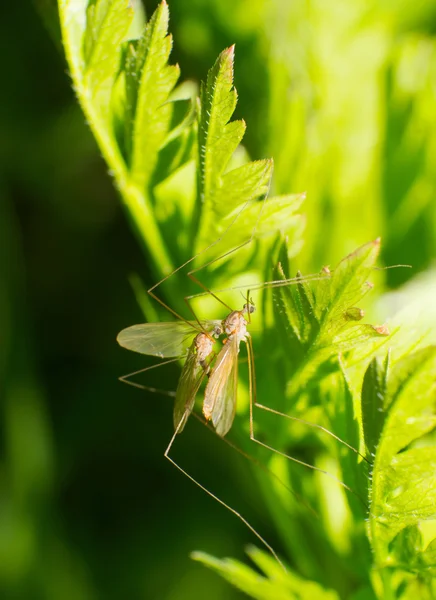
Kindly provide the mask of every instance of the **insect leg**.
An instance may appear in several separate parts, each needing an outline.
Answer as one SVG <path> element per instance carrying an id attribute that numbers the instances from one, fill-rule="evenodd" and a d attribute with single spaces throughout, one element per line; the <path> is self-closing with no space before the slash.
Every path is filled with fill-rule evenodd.
<path id="1" fill-rule="evenodd" d="M 193 261 L 199 256 L 203 254 L 221 242 L 226 235 L 250 202 L 250 200 L 246 201 L 236 214 L 220 236 L 213 242 L 194 256 L 186 261 L 147 290 L 148 294 L 157 301 L 160 305 L 166 309 L 177 318 L 186 321 L 182 316 L 181 316 L 154 293 L 155 289 L 171 277 Z M 199 326 L 199 330 L 202 330 L 199 320 L 191 306 L 188 305 L 196 320 Z M 255 227 L 257 227 L 261 213 L 263 209 L 264 199 Z M 204 267 L 199 267 L 192 272 L 196 272 Z M 254 235 L 254 229 L 251 238 L 246 243 L 250 242 Z"/>
<path id="2" fill-rule="evenodd" d="M 232 308 L 223 301 L 212 291 L 207 288 L 194 274 L 216 262 L 228 256 L 249 244 L 253 241 L 257 229 L 263 212 L 266 200 L 269 194 L 271 183 L 271 178 L 268 184 L 268 187 L 262 199 L 259 211 L 249 239 L 248 239 L 231 250 L 227 251 L 222 255 L 192 270 L 187 273 L 188 277 L 196 284 L 204 290 L 204 293 L 212 295 L 215 299 L 232 312 Z M 226 229 L 220 240 L 224 236 L 233 225 L 248 205 L 250 200 L 247 201 L 234 217 L 230 225 Z M 185 298 L 186 304 L 192 296 Z M 188 304 L 188 305 L 192 311 L 192 307 Z M 210 246 L 205 250 L 209 250 Z"/>
<path id="3" fill-rule="evenodd" d="M 263 405 L 256 402 L 254 405 L 255 407 L 271 413 L 288 419 L 317 429 L 324 432 L 355 453 L 367 463 L 368 465 L 372 465 L 371 461 L 370 461 L 361 453 L 355 448 L 344 440 L 325 427 L 318 424 L 312 423 L 301 418 L 286 414 L 271 408 Z"/>
<path id="4" fill-rule="evenodd" d="M 167 391 L 143 385 L 136 382 L 130 380 L 131 377 L 135 376 L 148 371 L 152 369 L 158 368 L 167 364 L 173 363 L 179 361 L 183 356 L 167 360 L 166 360 L 157 364 L 137 370 L 137 371 L 119 377 L 119 382 L 120 381 L 138 389 L 154 392 L 173 397 L 175 396 L 175 391 Z"/>
<path id="5" fill-rule="evenodd" d="M 224 507 L 239 519 L 257 538 L 276 560 L 286 573 L 286 569 L 284 565 L 273 548 L 240 513 L 222 500 L 205 487 L 178 464 L 169 454 L 180 428 L 181 428 L 186 420 L 186 415 L 184 415 L 180 421 L 165 451 L 164 456 L 184 475 L 208 495 Z"/>
<path id="6" fill-rule="evenodd" d="M 294 490 L 288 486 L 270 469 L 263 464 L 263 463 L 253 456 L 244 451 L 226 437 L 219 436 L 212 425 L 206 421 L 203 417 L 193 412 L 192 415 L 220 439 L 246 459 L 251 461 L 270 477 L 274 478 L 283 488 L 295 498 L 298 503 L 304 506 L 317 518 L 319 518 L 318 513 L 307 502 L 307 501 Z"/>
<path id="7" fill-rule="evenodd" d="M 257 407 L 256 392 L 256 379 L 255 374 L 253 349 L 251 337 L 247 337 L 247 350 L 249 357 L 248 363 L 249 365 L 249 381 L 250 403 L 250 439 L 261 446 L 282 457 L 295 463 L 320 473 L 328 477 L 358 498 L 365 508 L 368 509 L 366 502 L 349 486 L 344 482 L 327 471 L 321 468 L 291 456 L 263 442 L 255 437 L 254 428 L 254 414 L 253 416 L 254 407 Z"/>

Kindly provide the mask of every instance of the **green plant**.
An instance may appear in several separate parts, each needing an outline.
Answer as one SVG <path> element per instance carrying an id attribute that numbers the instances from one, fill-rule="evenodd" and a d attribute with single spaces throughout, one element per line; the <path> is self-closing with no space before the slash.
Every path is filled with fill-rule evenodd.
<path id="1" fill-rule="evenodd" d="M 360 456 L 319 430 L 309 432 L 299 423 L 257 410 L 256 430 L 280 455 L 260 447 L 256 456 L 318 510 L 319 520 L 302 504 L 290 504 L 289 495 L 262 475 L 258 482 L 292 568 L 284 574 L 265 552 L 250 550 L 250 556 L 267 577 L 235 561 L 221 561 L 199 554 L 195 555 L 254 598 L 390 598 L 433 597 L 433 531 L 436 458 L 433 445 L 436 351 L 418 338 L 406 342 L 403 330 L 395 327 L 389 337 L 385 328 L 357 323 L 363 315 L 358 304 L 369 289 L 366 280 L 372 274 L 379 247 L 378 241 L 365 245 L 342 261 L 326 281 L 267 289 L 260 300 L 264 336 L 254 336 L 265 355 L 257 364 L 259 401 L 280 412 L 316 422 L 360 450 Z M 59 0 L 64 45 L 76 93 L 157 280 L 172 273 L 174 268 L 195 256 L 193 267 L 208 263 L 200 278 L 211 289 L 226 288 L 240 282 L 288 279 L 302 242 L 304 219 L 299 213 L 304 195 L 267 197 L 271 185 L 272 161 L 250 161 L 240 144 L 246 127 L 242 121 L 230 121 L 237 101 L 233 83 L 233 47 L 221 53 L 202 87 L 199 100 L 191 86 L 177 86 L 179 67 L 167 65 L 171 48 L 166 2 L 161 3 L 137 40 L 129 40 L 134 15 L 127 0 L 98 0 L 80 4 Z M 183 311 L 182 298 L 195 290 L 189 280 L 178 273 L 166 279 L 166 297 L 177 311 Z M 286 456 L 303 452 L 318 470 L 295 466 Z M 207 312 L 218 309 L 209 298 L 202 298 L 199 308 Z M 335 473 L 350 492 L 334 483 L 321 472 Z M 155 319 L 154 309 L 144 300 L 145 317 Z M 239 431 L 248 448 L 245 420 Z M 228 252 L 248 240 L 252 241 L 236 253 Z M 240 414 L 247 414 L 247 406 L 241 403 Z M 284 187 L 282 167 L 279 189 Z"/>

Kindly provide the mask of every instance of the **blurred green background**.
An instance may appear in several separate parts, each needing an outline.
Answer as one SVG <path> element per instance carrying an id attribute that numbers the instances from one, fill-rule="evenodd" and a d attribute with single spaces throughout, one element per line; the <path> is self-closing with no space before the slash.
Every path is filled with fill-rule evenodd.
<path id="1" fill-rule="evenodd" d="M 144 365 L 144 360 L 120 349 L 114 341 L 119 329 L 143 320 L 127 278 L 136 271 L 151 285 L 148 266 L 131 231 L 98 150 L 75 99 L 58 35 L 55 4 L 42 0 L 36 3 L 2 3 L 0 10 L 2 56 L 0 210 L 0 361 L 1 427 L 0 500 L 0 597 L 10 599 L 129 599 L 187 600 L 243 597 L 188 557 L 193 549 L 242 558 L 244 544 L 253 541 L 246 528 L 179 474 L 162 455 L 172 433 L 171 399 L 144 394 L 117 382 L 117 377 Z M 436 252 L 436 4 L 429 0 L 312 2 L 277 0 L 171 0 L 170 5 L 174 49 L 171 61 L 180 63 L 183 79 L 202 80 L 222 48 L 236 42 L 235 84 L 239 95 L 236 117 L 245 119 L 248 127 L 244 143 L 253 158 L 272 156 L 275 161 L 275 193 L 307 191 L 305 248 L 297 265 L 307 271 L 335 262 L 358 245 L 382 235 L 384 264 L 410 263 L 415 269 L 388 271 L 388 287 L 394 288 L 432 265 Z M 274 532 L 264 520 L 244 464 L 195 421 L 174 450 L 178 461 L 227 500 L 237 481 L 246 476 L 245 498 L 237 498 L 246 515 L 261 524 L 263 534 L 274 544 Z M 177 381 L 177 367 L 161 376 L 166 381 Z M 148 16 L 157 3 L 145 3 Z"/>

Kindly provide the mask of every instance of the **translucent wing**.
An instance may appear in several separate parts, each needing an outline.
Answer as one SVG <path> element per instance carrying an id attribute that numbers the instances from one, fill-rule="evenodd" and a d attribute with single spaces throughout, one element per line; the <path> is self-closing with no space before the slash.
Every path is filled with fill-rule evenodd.
<path id="1" fill-rule="evenodd" d="M 189 349 L 187 356 L 179 381 L 177 389 L 173 414 L 174 427 L 180 434 L 183 429 L 190 414 L 194 406 L 195 398 L 206 372 L 199 363 L 195 349 L 194 342 Z"/>
<path id="2" fill-rule="evenodd" d="M 239 346 L 235 335 L 233 339 L 223 346 L 217 358 L 206 388 L 203 409 L 204 414 L 207 419 L 211 419 L 218 435 L 223 436 L 230 430 L 234 419 L 236 407 L 237 393 L 238 361 L 238 354 Z"/>
<path id="3" fill-rule="evenodd" d="M 143 354 L 165 358 L 182 356 L 192 343 L 192 339 L 199 331 L 199 324 L 195 321 L 175 321 L 169 322 L 149 323 L 134 325 L 122 330 L 117 337 L 118 343 L 125 348 Z M 221 325 L 221 321 L 217 320 L 205 320 L 199 322 L 205 331 L 210 332 L 216 327 Z"/>

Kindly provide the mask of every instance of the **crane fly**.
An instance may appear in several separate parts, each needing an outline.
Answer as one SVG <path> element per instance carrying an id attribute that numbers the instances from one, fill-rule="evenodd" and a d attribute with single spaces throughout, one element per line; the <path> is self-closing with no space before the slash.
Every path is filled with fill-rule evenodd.
<path id="1" fill-rule="evenodd" d="M 250 440 L 283 457 L 329 477 L 355 495 L 355 491 L 329 472 L 288 455 L 257 439 L 254 433 L 253 411 L 254 407 L 316 428 L 329 435 L 361 456 L 357 450 L 326 428 L 256 403 L 256 392 L 254 358 L 251 336 L 247 329 L 251 322 L 251 316 L 256 309 L 248 291 L 242 310 L 233 310 L 218 297 L 216 292 L 211 295 L 231 310 L 224 319 L 187 321 L 182 319 L 178 321 L 135 325 L 122 330 L 117 337 L 118 343 L 125 348 L 147 355 L 176 360 L 185 357 L 185 361 L 176 390 L 173 415 L 174 433 L 163 455 L 197 486 L 241 520 L 270 552 L 280 565 L 284 567 L 276 552 L 248 521 L 241 514 L 210 491 L 173 460 L 169 454 L 176 437 L 184 428 L 189 416 L 193 410 L 196 398 L 202 384 L 206 380 L 203 407 L 203 414 L 207 421 L 211 421 L 216 433 L 223 438 L 231 428 L 234 420 L 237 402 L 239 349 L 242 341 L 247 345 L 249 376 Z M 278 287 L 322 280 L 331 276 L 326 268 L 322 273 L 271 282 L 254 287 L 258 290 L 270 287 Z M 222 347 L 216 354 L 215 347 L 222 337 Z M 203 292 L 187 299 L 205 294 Z M 237 447 L 231 444 L 237 451 L 241 452 Z"/>
<path id="2" fill-rule="evenodd" d="M 250 240 L 203 266 L 188 272 L 188 276 L 204 290 L 200 293 L 184 298 L 195 317 L 196 321 L 186 321 L 154 294 L 154 290 L 169 277 L 194 260 L 198 254 L 189 260 L 148 290 L 149 294 L 179 320 L 168 323 L 150 323 L 129 327 L 120 332 L 117 339 L 121 346 L 139 353 L 174 360 L 185 359 L 175 395 L 173 418 L 175 431 L 163 455 L 181 472 L 207 494 L 237 517 L 258 539 L 284 569 L 283 564 L 275 551 L 250 523 L 237 511 L 204 486 L 172 459 L 169 454 L 177 434 L 182 431 L 194 407 L 196 397 L 202 384 L 206 380 L 203 408 L 203 413 L 207 421 L 211 422 L 218 436 L 224 437 L 232 427 L 236 411 L 238 379 L 238 358 L 241 341 L 246 344 L 248 356 L 250 411 L 250 439 L 278 455 L 328 476 L 352 493 L 357 495 L 354 490 L 327 471 L 297 459 L 257 439 L 254 432 L 253 413 L 254 407 L 315 428 L 329 435 L 368 462 L 360 452 L 326 428 L 260 404 L 256 400 L 256 383 L 252 342 L 248 329 L 255 307 L 247 291 L 246 302 L 241 311 L 233 310 L 217 296 L 222 290 L 212 292 L 195 277 L 194 273 L 250 243 L 254 236 L 254 229 Z M 195 297 L 209 295 L 231 311 L 223 320 L 199 320 L 188 302 Z M 331 273 L 326 267 L 321 273 L 290 279 L 282 279 L 261 284 L 254 284 L 250 289 L 258 290 L 319 281 L 330 277 Z M 215 353 L 215 345 L 223 335 L 222 348 Z M 246 457 L 251 458 L 231 443 L 226 442 Z M 224 233 L 225 234 L 239 215 L 240 211 Z M 260 464 L 263 469 L 269 471 L 264 465 Z M 215 245 L 218 240 L 203 251 Z M 350 311 L 352 319 L 355 311 Z"/>
<path id="3" fill-rule="evenodd" d="M 182 431 L 193 409 L 196 397 L 204 377 L 211 373 L 211 364 L 215 358 L 214 345 L 226 328 L 225 333 L 231 337 L 228 327 L 230 316 L 223 320 L 182 321 L 158 323 L 148 323 L 130 326 L 122 330 L 117 337 L 117 341 L 122 347 L 143 354 L 176 360 L 186 355 L 175 396 L 173 419 L 175 431 L 163 455 L 180 471 L 201 489 L 242 521 L 274 557 L 282 568 L 286 570 L 282 562 L 273 548 L 241 514 L 214 494 L 193 477 L 170 457 L 169 453 L 174 442 L 176 435 Z M 232 424 L 234 412 L 231 421 L 225 420 L 226 430 L 221 430 L 221 419 L 214 420 L 215 431 L 221 436 L 225 435 Z M 232 447 L 248 458 L 246 454 L 230 443 Z M 125 375 L 122 380 L 130 384 Z M 198 331 L 198 325 L 203 329 Z"/>
<path id="4" fill-rule="evenodd" d="M 195 317 L 196 321 L 187 321 L 155 294 L 156 288 L 200 256 L 218 244 L 225 237 L 246 207 L 251 203 L 249 199 L 234 212 L 232 219 L 220 237 L 194 256 L 175 269 L 148 290 L 147 293 L 179 321 L 168 323 L 150 323 L 128 327 L 120 332 L 117 337 L 118 343 L 125 348 L 144 354 L 170 359 L 166 362 L 178 361 L 180 357 L 186 357 L 177 388 L 173 416 L 175 430 L 165 451 L 164 455 L 174 466 L 197 486 L 239 519 L 257 538 L 272 555 L 280 566 L 286 570 L 278 555 L 272 547 L 247 520 L 244 516 L 209 490 L 186 471 L 169 455 L 177 434 L 182 431 L 194 406 L 196 396 L 205 377 L 210 375 L 212 363 L 215 357 L 214 344 L 222 333 L 222 320 L 199 321 L 189 302 L 190 297 L 183 298 Z M 260 206 L 258 216 L 249 239 L 207 263 L 189 271 L 186 275 L 204 291 L 198 295 L 210 294 L 224 306 L 229 307 L 195 277 L 195 273 L 251 243 L 253 239 L 260 220 L 267 194 L 266 192 Z M 138 372 L 119 378 L 137 387 L 144 387 L 127 379 Z M 246 457 L 248 456 L 231 443 L 229 444 Z M 269 471 L 262 464 L 263 469 Z"/>

